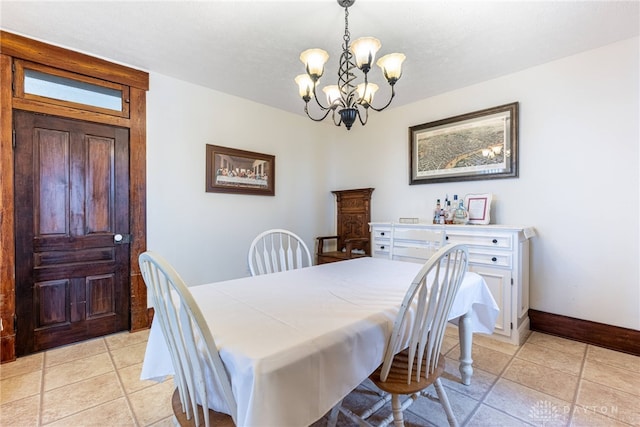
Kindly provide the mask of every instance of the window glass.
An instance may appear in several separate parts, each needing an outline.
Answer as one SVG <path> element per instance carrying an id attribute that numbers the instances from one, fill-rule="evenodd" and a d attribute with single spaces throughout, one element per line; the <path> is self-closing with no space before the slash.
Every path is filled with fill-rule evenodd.
<path id="1" fill-rule="evenodd" d="M 30 94 L 103 108 L 118 111 L 122 111 L 122 91 L 45 73 L 26 68 L 24 70 L 24 92 Z"/>

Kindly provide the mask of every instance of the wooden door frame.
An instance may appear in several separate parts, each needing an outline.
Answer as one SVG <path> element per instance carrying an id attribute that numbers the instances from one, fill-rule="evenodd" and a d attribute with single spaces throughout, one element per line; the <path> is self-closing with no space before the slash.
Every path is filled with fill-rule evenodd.
<path id="1" fill-rule="evenodd" d="M 146 250 L 146 92 L 149 88 L 149 78 L 148 73 L 0 30 L 0 113 L 0 317 L 2 321 L 2 330 L 0 334 L 0 363 L 15 360 L 16 333 L 15 328 L 15 243 L 13 137 L 13 110 L 16 109 L 129 128 L 130 166 L 130 233 L 132 237 L 130 248 L 130 331 L 149 328 L 149 311 L 147 307 L 146 288 L 139 269 L 138 255 Z M 12 64 L 14 58 L 21 59 L 108 81 L 130 86 L 130 117 L 119 117 L 31 100 L 13 97 L 12 84 Z"/>

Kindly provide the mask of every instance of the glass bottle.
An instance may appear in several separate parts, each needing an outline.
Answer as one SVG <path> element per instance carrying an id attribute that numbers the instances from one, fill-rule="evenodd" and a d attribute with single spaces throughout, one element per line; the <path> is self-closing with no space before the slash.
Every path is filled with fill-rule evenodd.
<path id="1" fill-rule="evenodd" d="M 448 224 L 452 224 L 456 208 L 454 204 L 452 207 L 451 201 L 447 201 L 447 206 L 445 210 L 445 223 Z"/>
<path id="2" fill-rule="evenodd" d="M 464 206 L 464 202 L 460 200 L 458 207 L 455 211 L 453 221 L 454 224 L 467 224 L 468 222 L 468 213 Z"/>
<path id="3" fill-rule="evenodd" d="M 435 208 L 433 214 L 433 224 L 438 224 L 439 222 L 440 211 L 441 209 L 440 199 L 437 199 L 436 207 Z"/>

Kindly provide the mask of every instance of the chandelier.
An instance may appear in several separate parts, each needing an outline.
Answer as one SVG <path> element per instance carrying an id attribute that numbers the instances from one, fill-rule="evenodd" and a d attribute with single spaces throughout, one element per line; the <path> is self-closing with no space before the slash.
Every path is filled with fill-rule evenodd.
<path id="1" fill-rule="evenodd" d="M 323 120 L 331 113 L 334 124 L 339 127 L 343 122 L 349 131 L 356 119 L 363 125 L 367 123 L 369 109 L 376 111 L 382 111 L 390 105 L 395 95 L 395 83 L 400 79 L 402 72 L 402 63 L 405 59 L 405 55 L 401 53 L 394 53 L 383 56 L 376 63 L 382 70 L 383 74 L 391 88 L 391 95 L 388 101 L 384 106 L 377 108 L 371 105 L 375 94 L 378 89 L 378 85 L 368 82 L 368 74 L 375 59 L 375 55 L 381 46 L 380 40 L 372 37 L 362 37 L 351 43 L 348 23 L 349 7 L 354 4 L 356 0 L 337 0 L 338 4 L 345 9 L 345 29 L 338 73 L 338 84 L 326 86 L 322 89 L 326 96 L 327 105 L 323 105 L 318 98 L 316 91 L 320 78 L 324 72 L 324 66 L 329 57 L 328 53 L 321 49 L 308 49 L 301 53 L 300 60 L 305 64 L 306 74 L 298 75 L 295 80 L 299 88 L 299 93 L 305 103 L 304 111 L 310 119 L 318 122 Z M 321 112 L 319 117 L 313 117 L 309 111 L 309 102 L 313 97 Z M 356 84 L 355 68 L 360 69 L 364 75 L 364 82 Z"/>

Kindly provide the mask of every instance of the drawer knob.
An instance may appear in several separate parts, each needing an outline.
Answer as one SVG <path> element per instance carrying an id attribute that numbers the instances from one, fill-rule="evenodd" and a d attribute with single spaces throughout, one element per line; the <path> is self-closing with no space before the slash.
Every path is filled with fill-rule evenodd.
<path id="1" fill-rule="evenodd" d="M 492 241 L 495 245 L 496 243 L 497 245 L 498 241 L 497 239 L 493 239 Z"/>
<path id="2" fill-rule="evenodd" d="M 380 246 L 380 249 L 383 250 L 385 249 L 385 246 Z"/>
<path id="3" fill-rule="evenodd" d="M 496 262 L 497 260 L 497 258 L 496 257 L 492 257 L 491 260 L 492 262 Z"/>
<path id="4" fill-rule="evenodd" d="M 383 232 L 381 232 L 380 235 L 383 236 L 386 234 Z"/>
<path id="5" fill-rule="evenodd" d="M 446 235 L 445 240 L 449 240 L 449 236 L 447 236 Z"/>

